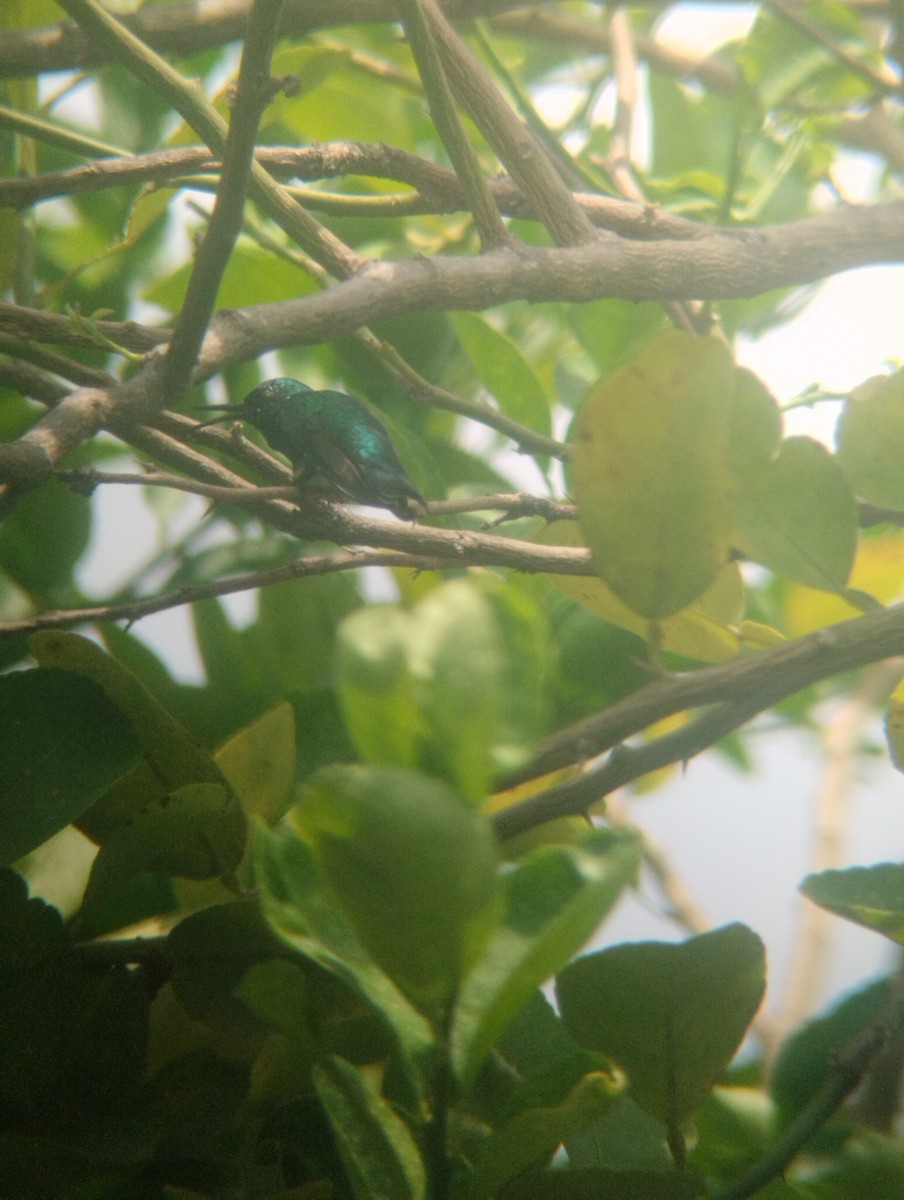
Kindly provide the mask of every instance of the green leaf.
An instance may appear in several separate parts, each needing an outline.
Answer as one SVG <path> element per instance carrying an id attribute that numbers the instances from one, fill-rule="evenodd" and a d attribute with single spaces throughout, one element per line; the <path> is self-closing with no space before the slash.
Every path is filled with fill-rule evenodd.
<path id="1" fill-rule="evenodd" d="M 904 510 L 904 472 L 900 469 L 904 458 L 904 371 L 898 371 L 890 375 L 871 378 L 851 392 L 845 403 L 836 431 L 838 458 L 855 494 L 876 505 Z"/>
<path id="2" fill-rule="evenodd" d="M 414 1072 L 414 1064 L 433 1042 L 429 1024 L 371 958 L 328 885 L 310 847 L 285 825 L 272 830 L 258 828 L 254 844 L 254 873 L 261 897 L 262 911 L 274 933 L 297 952 L 350 987 L 381 1014 L 393 1032 L 409 1073 Z"/>
<path id="3" fill-rule="evenodd" d="M 91 507 L 84 497 L 79 497 L 59 481 L 52 480 L 24 495 L 0 525 L 0 568 L 25 591 L 50 605 L 71 603 L 72 571 L 88 544 L 91 531 Z"/>
<path id="4" fill-rule="evenodd" d="M 460 989 L 453 1029 L 453 1054 L 458 1073 L 466 1085 L 472 1081 L 492 1046 L 538 986 L 555 973 L 585 943 L 624 890 L 634 882 L 641 858 L 641 844 L 633 833 L 598 829 L 585 836 L 577 846 L 545 846 L 531 853 L 504 876 L 505 904 L 503 920 Z"/>
<path id="5" fill-rule="evenodd" d="M 454 580 L 436 587 L 408 614 L 396 608 L 371 606 L 359 610 L 344 621 L 340 631 L 340 694 L 349 730 L 362 756 L 376 764 L 413 767 L 444 776 L 469 798 L 478 802 L 487 794 L 497 770 L 496 749 L 508 734 L 503 677 L 506 666 L 494 609 L 476 586 L 465 580 Z"/>
<path id="6" fill-rule="evenodd" d="M 235 997 L 235 989 L 245 974 L 253 965 L 271 960 L 285 953 L 282 943 L 266 923 L 257 899 L 248 899 L 214 905 L 191 914 L 176 925 L 167 937 L 167 955 L 173 966 L 173 987 L 186 1012 L 196 1020 L 232 1025 L 248 1018 L 247 1011 Z"/>
<path id="7" fill-rule="evenodd" d="M 360 755 L 372 764 L 416 768 L 422 763 L 423 743 L 430 733 L 419 707 L 418 684 L 409 667 L 409 636 L 414 618 L 398 606 L 365 606 L 347 618 L 340 627 L 338 641 L 339 695 L 346 726 Z"/>
<path id="8" fill-rule="evenodd" d="M 551 428 L 551 401 L 539 379 L 516 343 L 492 325 L 485 317 L 469 312 L 459 312 L 451 315 L 451 320 L 457 336 L 481 382 L 496 400 L 504 413 L 538 432 L 549 435 Z"/>
<path id="9" fill-rule="evenodd" d="M 713 582 L 697 600 L 674 614 L 654 623 L 639 615 L 619 599 L 603 580 L 587 576 L 553 575 L 549 578 L 564 593 L 613 624 L 635 633 L 649 641 L 655 635 L 659 648 L 699 661 L 714 663 L 728 660 L 738 654 L 744 608 L 745 592 L 739 564 L 727 562 L 718 573 Z M 579 527 L 572 521 L 554 521 L 540 530 L 532 540 L 545 545 L 581 546 L 585 544 Z"/>
<path id="10" fill-rule="evenodd" d="M 785 439 L 777 459 L 760 470 L 750 470 L 738 476 L 737 523 L 733 540 L 744 555 L 795 581 L 823 590 L 837 590 L 847 583 L 857 545 L 857 507 L 837 460 L 821 444 L 805 436 Z"/>
<path id="11" fill-rule="evenodd" d="M 91 871 L 84 901 L 86 910 L 96 907 L 140 872 L 157 872 L 192 879 L 210 879 L 229 875 L 239 864 L 245 850 L 246 820 L 234 797 L 222 783 L 190 783 L 172 790 L 155 803 L 148 804 L 128 822 L 106 836 Z"/>
<path id="12" fill-rule="evenodd" d="M 614 1171 L 596 1168 L 562 1170 L 553 1168 L 545 1171 L 528 1173 L 505 1189 L 504 1200 L 536 1200 L 541 1197 L 545 1200 L 599 1200 L 603 1197 L 613 1200 L 698 1200 L 703 1195 L 701 1179 L 695 1171 L 680 1175 L 657 1171 Z"/>
<path id="13" fill-rule="evenodd" d="M 45 1151 L 72 1136 L 92 1140 L 105 1134 L 100 1121 L 134 1102 L 134 1086 L 142 1070 L 147 1033 L 147 998 L 137 974 L 124 967 L 102 969 L 80 967 L 58 912 L 40 899 L 27 899 L 24 881 L 11 870 L 0 872 L 0 1027 L 0 1102 L 7 1113 L 6 1130 L 27 1129 L 30 1137 L 50 1136 Z M 7 1163 L 4 1153 L 1 1173 L 5 1184 Z M 15 1195 L 34 1195 L 31 1185 Z"/>
<path id="14" fill-rule="evenodd" d="M 338 1149 L 354 1196 L 361 1200 L 421 1200 L 426 1194 L 426 1174 L 414 1139 L 409 1128 L 380 1094 L 367 1074 L 336 1056 L 330 1056 L 312 1072 L 317 1093 L 329 1117 Z"/>
<path id="15" fill-rule="evenodd" d="M 284 701 L 232 736 L 216 751 L 214 758 L 246 813 L 272 824 L 284 813 L 295 776 L 296 754 L 294 711 L 288 702 Z"/>
<path id="16" fill-rule="evenodd" d="M 736 1051 L 761 1001 L 765 985 L 764 947 L 755 933 L 736 923 L 678 944 L 647 942 L 620 945 L 575 961 L 558 976 L 556 987 L 563 1020 L 574 1037 L 584 1046 L 604 1053 L 628 1072 L 631 1094 L 640 1106 L 670 1129 L 678 1129 L 703 1102 L 718 1077 Z"/>
<path id="17" fill-rule="evenodd" d="M 830 870 L 808 876 L 801 885 L 801 891 L 812 901 L 838 915 L 882 934 L 899 944 L 904 945 L 904 864 L 882 863 L 867 867 L 856 867 L 839 870 Z"/>
<path id="18" fill-rule="evenodd" d="M 43 1096 L 58 1080 L 59 1061 L 67 1038 L 66 1022 L 78 976 L 74 954 L 59 913 L 41 900 L 28 900 L 25 882 L 13 870 L 0 871 L 0 976 L 5 982 L 0 994 L 0 1019 L 4 1033 L 0 1093 L 5 1106 L 13 1111 L 41 1102 Z"/>
<path id="19" fill-rule="evenodd" d="M 652 301 L 636 303 L 614 298 L 593 301 L 568 307 L 568 320 L 581 344 L 592 359 L 598 372 L 609 372 L 634 360 L 653 337 L 664 332 L 669 327 L 661 305 Z"/>
<path id="20" fill-rule="evenodd" d="M 576 419 L 572 475 L 580 522 L 600 575 L 618 597 L 639 614 L 650 619 L 664 618 L 687 606 L 707 589 L 728 559 L 733 512 L 730 479 L 727 466 L 728 420 L 726 397 L 731 395 L 735 369 L 725 343 L 672 331 L 661 338 L 632 364 L 610 375 L 593 389 Z"/>
<path id="21" fill-rule="evenodd" d="M 782 1045 L 770 1073 L 770 1090 L 775 1106 L 779 1127 L 786 1127 L 813 1098 L 823 1085 L 838 1070 L 833 1055 L 859 1035 L 868 1027 L 888 1014 L 895 1003 L 893 978 L 879 978 L 845 996 L 827 1012 L 809 1020 L 792 1031 Z M 839 1113 L 838 1118 L 846 1128 L 852 1124 L 852 1114 Z M 826 1131 L 833 1144 L 837 1136 L 837 1127 Z"/>
<path id="22" fill-rule="evenodd" d="M 210 755 L 185 728 L 166 712 L 135 676 L 89 639 L 63 631 L 44 631 L 33 636 L 28 644 L 40 665 L 59 667 L 80 673 L 94 680 L 131 721 L 142 743 L 147 760 L 159 782 L 161 790 L 195 782 L 224 783 L 223 778 Z"/>
<path id="23" fill-rule="evenodd" d="M 603 1167 L 618 1173 L 655 1171 L 661 1173 L 672 1172 L 674 1163 L 666 1142 L 666 1131 L 662 1124 L 642 1109 L 627 1093 L 623 1093 L 603 1116 L 588 1127 L 577 1131 L 570 1136 L 565 1146 L 573 1169 Z"/>
<path id="24" fill-rule="evenodd" d="M 552 1155 L 559 1145 L 576 1130 L 589 1123 L 608 1110 L 619 1093 L 621 1085 L 615 1077 L 607 1072 L 597 1071 L 586 1075 L 555 1105 L 534 1107 L 518 1113 L 493 1133 L 478 1160 L 470 1185 L 469 1196 L 479 1200 L 495 1195 L 501 1186 L 535 1164 Z"/>
<path id="25" fill-rule="evenodd" d="M 737 369 L 735 376 L 735 385 L 731 399 L 729 422 L 729 460 L 733 474 L 738 477 L 767 468 L 773 461 L 781 448 L 782 430 L 782 414 L 775 399 L 759 379 L 746 369 Z"/>
<path id="26" fill-rule="evenodd" d="M 292 263 L 241 238 L 232 252 L 217 295 L 217 307 L 240 307 L 251 302 L 288 300 L 303 295 L 309 295 L 318 290 L 318 285 L 311 275 Z M 144 299 L 176 313 L 182 307 L 191 270 L 190 264 L 178 268 L 169 275 L 156 279 L 144 292 Z"/>
<path id="27" fill-rule="evenodd" d="M 4 866 L 23 856 L 90 808 L 114 783 L 135 767 L 141 756 L 141 745 L 128 719 L 95 682 L 74 672 L 49 667 L 0 676 L 0 865 Z"/>
<path id="28" fill-rule="evenodd" d="M 319 578 L 289 581 L 261 589 L 258 602 L 259 619 L 248 631 L 250 644 L 272 686 L 278 690 L 277 696 L 330 686 L 334 683 L 336 650 L 336 629 L 343 617 L 359 607 L 360 599 L 356 581 L 349 574 L 336 574 Z"/>
<path id="29" fill-rule="evenodd" d="M 464 580 L 452 580 L 431 591 L 417 607 L 417 618 L 409 643 L 409 666 L 419 685 L 419 704 L 432 733 L 434 751 L 446 768 L 447 776 L 466 797 L 477 802 L 488 793 L 496 769 L 491 749 L 498 738 L 504 715 L 503 694 L 503 664 L 498 629 L 492 608 L 479 590 Z"/>
<path id="30" fill-rule="evenodd" d="M 313 845 L 324 872 L 356 932 L 373 957 L 408 997 L 428 1011 L 449 998 L 484 946 L 497 916 L 496 849 L 489 821 L 444 784 L 412 772 L 356 766 L 326 767 L 306 781 L 302 799 L 292 812 L 292 819 Z"/>

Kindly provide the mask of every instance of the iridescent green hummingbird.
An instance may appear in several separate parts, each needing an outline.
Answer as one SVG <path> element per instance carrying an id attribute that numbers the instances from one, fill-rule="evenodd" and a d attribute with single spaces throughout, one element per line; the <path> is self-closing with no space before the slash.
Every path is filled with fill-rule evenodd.
<path id="1" fill-rule="evenodd" d="M 240 404 L 208 406 L 224 415 L 203 423 L 202 428 L 238 417 L 258 428 L 272 448 L 290 459 L 299 486 L 367 505 L 386 508 L 405 520 L 411 518 L 409 500 L 425 507 L 424 498 L 409 479 L 384 426 L 361 401 L 335 390 L 317 391 L 292 378 L 282 377 L 265 381 L 253 389 Z"/>

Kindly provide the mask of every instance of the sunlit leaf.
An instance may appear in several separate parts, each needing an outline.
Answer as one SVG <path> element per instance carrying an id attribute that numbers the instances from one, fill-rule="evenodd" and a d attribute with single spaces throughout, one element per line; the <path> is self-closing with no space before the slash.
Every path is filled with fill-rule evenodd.
<path id="1" fill-rule="evenodd" d="M 879 506 L 904 509 L 904 472 L 900 469 L 904 456 L 904 370 L 890 375 L 874 377 L 853 390 L 846 401 L 837 427 L 838 457 L 853 490 L 858 496 Z"/>
<path id="2" fill-rule="evenodd" d="M 661 649 L 705 662 L 727 661 L 738 653 L 740 631 L 745 599 L 743 580 L 737 563 L 727 563 L 720 570 L 712 583 L 701 596 L 685 608 L 654 623 L 641 616 L 618 598 L 602 579 L 576 575 L 555 575 L 550 578 L 564 593 L 607 620 L 648 640 L 655 634 Z M 534 536 L 534 540 L 545 545 L 583 546 L 585 542 L 577 522 L 558 521 L 545 526 Z"/>
<path id="3" fill-rule="evenodd" d="M 728 414 L 726 402 L 734 383 L 734 369 L 729 351 L 722 342 L 674 332 L 664 335 L 640 359 L 606 378 L 591 391 L 576 421 L 572 478 L 582 527 L 600 575 L 622 601 L 646 618 L 657 619 L 672 615 L 699 597 L 711 584 L 728 558 L 733 512 L 731 484 L 727 466 Z"/>

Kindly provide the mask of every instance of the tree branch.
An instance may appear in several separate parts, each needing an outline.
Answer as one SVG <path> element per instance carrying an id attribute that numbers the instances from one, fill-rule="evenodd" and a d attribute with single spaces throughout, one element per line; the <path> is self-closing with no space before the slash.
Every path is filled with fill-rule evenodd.
<path id="1" fill-rule="evenodd" d="M 758 1192 L 773 1179 L 778 1179 L 804 1147 L 823 1126 L 851 1093 L 862 1083 L 878 1055 L 887 1044 L 891 1030 L 900 1026 L 900 1020 L 889 1016 L 860 1032 L 844 1048 L 833 1055 L 825 1081 L 758 1163 L 736 1181 L 714 1194 L 713 1200 L 745 1200 Z"/>
<path id="2" fill-rule="evenodd" d="M 543 146 L 525 126 L 499 93 L 491 76 L 460 39 L 434 0 L 421 0 L 424 13 L 431 27 L 452 90 L 524 194 L 530 201 L 555 242 L 563 246 L 590 242 L 598 235 L 557 173 Z"/>
<path id="3" fill-rule="evenodd" d="M 194 0 L 161 6 L 147 5 L 122 18 L 123 25 L 158 53 L 192 54 L 242 38 L 252 0 L 209 0 L 201 6 Z M 20 77 L 61 70 L 81 70 L 107 61 L 111 56 L 110 47 L 64 22 L 58 25 L 0 35 L 0 76 Z M 398 11 L 394 0 L 287 0 L 280 30 L 281 36 L 301 38 L 319 29 L 351 24 L 398 21 Z M 519 5 L 524 0 L 445 0 L 444 7 L 452 19 L 471 20 L 476 12 L 494 14 Z"/>
<path id="4" fill-rule="evenodd" d="M 418 190 L 403 197 L 341 195 L 345 205 L 366 202 L 369 214 L 396 216 L 417 213 L 453 213 L 466 207 L 462 186 L 453 170 L 391 145 L 342 141 L 303 148 L 259 146 L 255 158 L 271 175 L 312 181 L 346 175 L 361 175 L 397 181 Z M 179 186 L 184 176 L 191 175 L 192 186 L 214 188 L 221 163 L 207 147 L 176 148 L 94 161 L 65 170 L 24 177 L 0 177 L 0 205 L 18 209 L 63 195 L 76 195 L 115 187 L 152 183 Z M 645 203 L 586 193 L 573 193 L 573 198 L 595 226 L 643 240 L 660 238 L 693 239 L 710 235 L 712 228 Z M 539 219 L 536 212 L 511 178 L 503 176 L 485 181 L 500 212 L 528 219 Z M 313 191 L 305 192 L 307 207 L 329 210 L 336 198 Z M 201 172 L 210 176 L 209 182 L 197 177 Z"/>
<path id="5" fill-rule="evenodd" d="M 904 261 L 904 201 L 865 207 L 847 206 L 788 225 L 736 230 L 715 230 L 693 241 L 660 241 L 650 245 L 614 237 L 573 248 L 518 247 L 517 253 L 503 247 L 478 256 L 371 263 L 366 271 L 320 293 L 298 299 L 217 313 L 205 338 L 196 379 L 204 380 L 231 364 L 248 361 L 269 350 L 327 342 L 379 319 L 418 311 L 481 310 L 514 300 L 582 302 L 610 295 L 633 300 L 680 298 L 712 299 L 756 295 L 771 289 L 806 283 L 861 264 Z M 40 444 L 40 453 L 32 460 L 33 482 L 45 479 L 64 453 L 99 429 L 101 410 L 119 421 L 148 420 L 165 398 L 154 358 L 134 378 L 101 396 L 83 388 L 62 402 L 17 443 L 0 446 L 0 479 L 25 487 L 28 475 L 18 448 L 23 442 Z M 65 333 L 67 320 L 0 304 L 0 328 L 46 340 L 49 333 Z M 93 411 L 93 423 L 74 421 L 68 416 L 70 405 Z M 112 323 L 112 335 L 141 329 Z M 157 337 L 153 331 L 141 331 L 144 338 Z"/>
<path id="6" fill-rule="evenodd" d="M 254 0 L 240 66 L 235 102 L 232 110 L 215 204 L 206 232 L 197 253 L 182 307 L 175 324 L 167 355 L 164 385 L 169 403 L 174 403 L 189 385 L 204 335 L 213 313 L 218 291 L 231 254 L 242 227 L 242 218 L 254 161 L 255 144 L 261 116 L 273 94 L 270 65 L 282 0 Z"/>
<path id="7" fill-rule="evenodd" d="M 83 25 L 111 56 L 122 62 L 144 83 L 163 96 L 216 155 L 222 156 L 227 138 L 226 123 L 201 91 L 200 85 L 187 82 L 179 73 L 94 0 L 60 0 L 61 6 Z M 342 241 L 304 210 L 256 161 L 251 168 L 251 195 L 271 217 L 313 257 L 324 265 L 338 278 L 350 277 L 362 264 L 360 259 Z"/>
<path id="8" fill-rule="evenodd" d="M 759 713 L 822 679 L 904 653 L 904 604 L 837 624 L 748 658 L 658 680 L 599 713 L 550 737 L 527 766 L 498 780 L 499 789 L 507 789 L 583 760 L 592 759 L 614 748 L 608 759 L 570 781 L 535 794 L 495 815 L 494 822 L 499 835 L 506 838 L 553 818 L 582 813 L 606 794 L 658 768 L 690 759 Z M 676 731 L 631 748 L 620 743 L 668 715 L 708 705 L 712 707 Z"/>
<path id="9" fill-rule="evenodd" d="M 606 296 L 632 300 L 719 299 L 753 296 L 772 289 L 805 284 L 859 265 L 904 261 L 904 201 L 865 207 L 846 206 L 787 225 L 735 230 L 716 230 L 692 242 L 657 242 L 653 245 L 613 238 L 569 248 L 524 247 L 495 250 L 481 256 L 372 263 L 364 273 L 325 292 L 295 300 L 223 312 L 214 320 L 202 354 L 200 373 L 205 378 L 229 363 L 244 361 L 267 350 L 331 340 L 373 320 L 418 311 L 481 310 L 514 300 L 584 302 Z"/>
<path id="10" fill-rule="evenodd" d="M 506 242 L 510 238 L 500 216 L 474 150 L 469 141 L 457 111 L 432 33 L 420 0 L 399 0 L 404 26 L 424 87 L 432 117 L 465 195 L 479 231 L 483 248 L 488 249 Z"/>

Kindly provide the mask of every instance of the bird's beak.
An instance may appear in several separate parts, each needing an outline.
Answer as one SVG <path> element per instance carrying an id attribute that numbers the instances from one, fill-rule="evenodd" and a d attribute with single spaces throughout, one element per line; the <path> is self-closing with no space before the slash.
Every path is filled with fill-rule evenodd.
<path id="1" fill-rule="evenodd" d="M 212 411 L 220 412 L 222 415 L 200 423 L 194 427 L 194 432 L 228 421 L 232 417 L 240 417 L 245 415 L 245 411 L 241 405 L 231 404 L 227 405 L 208 405 L 201 409 L 195 410 L 206 413 Z"/>

